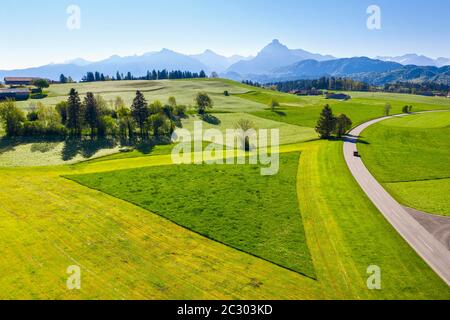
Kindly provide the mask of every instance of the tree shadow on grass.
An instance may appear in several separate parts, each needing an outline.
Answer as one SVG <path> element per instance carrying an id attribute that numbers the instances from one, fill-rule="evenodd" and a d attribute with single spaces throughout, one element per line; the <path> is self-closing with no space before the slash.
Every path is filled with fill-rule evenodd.
<path id="1" fill-rule="evenodd" d="M 0 140 L 0 155 L 7 152 L 12 151 L 14 151 L 16 146 L 20 145 L 20 141 L 19 143 L 16 139 L 6 138 L 8 137 L 2 137 Z"/>
<path id="2" fill-rule="evenodd" d="M 279 116 L 280 117 L 286 117 L 287 115 L 288 114 L 284 111 L 285 109 L 286 108 L 282 108 L 278 107 L 274 109 L 270 108 L 267 108 L 263 110 L 269 111 Z"/>
<path id="3" fill-rule="evenodd" d="M 274 113 L 281 117 L 286 117 L 287 115 L 284 111 L 278 110 L 273 110 Z"/>
<path id="4" fill-rule="evenodd" d="M 130 146 L 135 148 L 135 149 L 143 154 L 147 155 L 151 153 L 155 148 L 156 146 L 161 145 L 168 145 L 172 143 L 170 137 L 158 137 L 160 138 L 155 138 L 147 139 L 143 141 L 139 141 L 139 142 L 134 141 Z"/>
<path id="5" fill-rule="evenodd" d="M 61 141 L 47 141 L 43 142 L 33 143 L 31 147 L 31 152 L 35 152 L 46 153 L 51 151 L 55 149 Z"/>
<path id="6" fill-rule="evenodd" d="M 98 151 L 106 149 L 112 149 L 120 145 L 125 147 L 127 146 L 135 149 L 144 154 L 150 154 L 157 145 L 167 145 L 172 143 L 170 137 L 151 138 L 143 141 L 108 138 L 99 138 L 95 139 L 87 138 L 69 138 L 65 139 L 60 137 L 47 137 L 43 138 L 35 137 L 19 137 L 15 138 L 1 137 L 0 140 L 0 155 L 4 153 L 14 151 L 19 145 L 31 144 L 31 152 L 38 152 L 45 153 L 54 150 L 60 143 L 64 144 L 61 151 L 61 160 L 66 161 L 72 160 L 78 156 L 88 159 L 92 158 Z"/>
<path id="7" fill-rule="evenodd" d="M 65 141 L 59 137 L 50 137 L 46 138 L 34 137 L 18 137 L 12 138 L 6 137 L 2 137 L 0 140 L 0 154 L 2 154 L 10 151 L 14 151 L 17 146 L 28 144 L 32 144 L 31 148 L 31 152 L 39 152 L 43 153 L 48 152 L 56 148 L 58 143 Z"/>
<path id="8" fill-rule="evenodd" d="M 61 155 L 63 161 L 69 161 L 80 155 L 84 158 L 88 159 L 92 157 L 99 151 L 103 149 L 111 149 L 117 146 L 117 140 L 103 138 L 94 140 L 90 139 L 69 139 L 65 140 L 65 141 Z"/>
<path id="9" fill-rule="evenodd" d="M 333 138 L 330 140 L 335 140 L 347 142 L 355 144 L 359 144 L 370 145 L 370 143 L 360 138 L 364 138 L 360 136 L 356 136 L 349 134 L 346 135 L 340 138 Z"/>
<path id="10" fill-rule="evenodd" d="M 368 141 L 360 139 L 358 139 L 357 142 L 357 144 L 371 145 L 370 144 Z"/>
<path id="11" fill-rule="evenodd" d="M 219 125 L 221 124 L 221 120 L 215 116 L 211 114 L 202 114 L 204 115 L 200 115 L 201 120 L 208 123 L 212 125 Z"/>
<path id="12" fill-rule="evenodd" d="M 81 141 L 82 140 L 76 139 L 70 139 L 66 140 L 61 153 L 62 159 L 63 161 L 67 161 L 71 160 L 77 156 L 80 151 Z"/>
<path id="13" fill-rule="evenodd" d="M 141 142 L 134 145 L 134 148 L 141 153 L 145 155 L 147 155 L 151 153 L 154 149 L 156 145 L 157 144 L 153 141 L 148 141 L 144 142 Z"/>

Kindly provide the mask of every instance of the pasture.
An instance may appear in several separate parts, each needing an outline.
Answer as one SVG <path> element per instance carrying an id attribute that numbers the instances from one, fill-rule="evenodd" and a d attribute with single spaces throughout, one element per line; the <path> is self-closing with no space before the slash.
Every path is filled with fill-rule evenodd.
<path id="1" fill-rule="evenodd" d="M 65 99 L 70 87 L 75 86 L 80 93 L 95 91 L 109 101 L 120 95 L 129 105 L 137 89 L 142 90 L 149 101 L 176 96 L 178 103 L 192 104 L 196 92 L 205 91 L 213 97 L 215 104 L 212 115 L 218 119 L 217 124 L 204 122 L 205 128 L 226 129 L 243 117 L 252 120 L 259 129 L 281 128 L 280 174 L 272 177 L 260 177 L 258 165 L 193 165 L 173 166 L 170 154 L 172 146 L 144 146 L 128 153 L 118 153 L 117 146 L 64 148 L 65 142 L 28 142 L 15 145 L 3 144 L 0 153 L 0 275 L 0 299 L 441 299 L 450 300 L 450 292 L 445 284 L 393 229 L 364 194 L 348 170 L 343 157 L 341 141 L 318 141 L 314 129 L 320 109 L 328 102 L 336 113 L 345 112 L 357 123 L 383 116 L 384 104 L 390 101 L 396 114 L 404 104 L 414 104 L 414 110 L 450 109 L 449 99 L 351 92 L 353 99 L 347 102 L 329 101 L 321 97 L 299 97 L 246 86 L 230 81 L 214 79 L 210 80 L 145 81 L 59 85 L 50 86 L 50 97 L 39 101 L 51 105 Z M 442 162 L 448 154 L 448 120 L 427 115 L 386 121 L 364 132 L 364 140 L 371 144 L 360 145 L 364 160 L 374 164 L 371 170 L 399 198 L 414 195 L 415 207 L 436 207 L 437 199 L 445 188 L 447 167 Z M 82 271 L 82 290 L 71 291 L 66 288 L 67 267 L 78 264 Z M 366 283 L 368 276 L 367 267 L 378 265 L 382 271 L 382 290 L 368 290 Z M 266 105 L 274 95 L 282 105 L 274 113 Z M 192 115 L 182 125 L 190 129 L 195 119 Z M 28 101 L 19 103 L 25 110 L 30 105 Z M 430 163 L 426 170 L 419 170 L 422 163 Z M 407 160 L 396 158 L 396 149 Z M 74 155 L 69 162 L 63 155 Z M 228 97 L 223 95 L 224 89 L 232 94 Z M 384 163 L 390 156 L 394 162 Z"/>
<path id="2" fill-rule="evenodd" d="M 188 165 L 144 168 L 74 176 L 68 178 L 88 187 L 107 193 L 158 214 L 178 224 L 212 239 L 267 260 L 310 277 L 315 277 L 305 237 L 296 195 L 296 178 L 299 160 L 299 153 L 288 153 L 281 156 L 280 173 L 274 176 L 261 176 L 258 165 L 204 165 L 200 166 Z"/>
<path id="3" fill-rule="evenodd" d="M 403 205 L 427 212 L 445 215 L 450 215 L 450 204 L 448 198 L 450 190 L 450 138 L 450 112 L 433 112 L 433 113 L 413 115 L 384 121 L 369 128 L 363 132 L 363 140 L 367 143 L 360 145 L 361 153 L 365 162 L 369 169 Z"/>

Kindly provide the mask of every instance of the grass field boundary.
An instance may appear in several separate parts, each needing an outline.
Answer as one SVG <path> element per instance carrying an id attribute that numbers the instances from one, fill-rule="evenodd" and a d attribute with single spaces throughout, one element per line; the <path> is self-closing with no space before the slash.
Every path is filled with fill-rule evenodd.
<path id="1" fill-rule="evenodd" d="M 405 180 L 387 181 L 382 181 L 382 183 L 391 184 L 402 183 L 419 182 L 432 181 L 441 180 L 445 180 L 450 179 L 450 177 L 440 177 L 438 178 L 421 179 L 409 180 Z"/>
<path id="2" fill-rule="evenodd" d="M 196 234 L 202 237 L 212 241 L 216 242 L 243 253 L 262 260 L 294 273 L 298 274 L 311 280 L 318 281 L 317 276 L 311 276 L 282 265 L 247 251 L 237 248 L 217 239 L 213 239 L 203 234 L 192 229 L 182 225 L 171 219 L 166 217 L 160 213 L 151 211 L 141 205 L 125 199 L 120 198 L 105 191 L 95 188 L 86 185 L 75 180 L 70 177 L 73 175 L 62 175 L 60 177 L 65 179 L 89 189 L 99 192 L 103 193 L 120 201 L 123 201 L 140 208 L 146 211 L 151 214 L 154 214 L 163 219 L 180 227 Z M 301 159 L 302 151 L 294 151 L 286 153 L 293 153 L 298 152 Z M 300 205 L 298 204 L 298 212 L 301 216 Z M 313 262 L 311 261 L 314 274 L 315 274 L 315 270 Z M 161 165 L 162 167 L 166 166 L 169 167 L 172 165 Z M 114 170 L 110 172 L 118 171 L 119 170 Z M 309 251 L 309 246 L 306 244 L 307 247 Z M 125 170 L 130 170 L 128 169 L 122 169 Z M 299 169 L 297 167 L 297 172 Z M 297 185 L 296 188 L 297 191 Z"/>
<path id="3" fill-rule="evenodd" d="M 352 174 L 371 201 L 389 222 L 410 246 L 447 285 L 450 285 L 450 271 L 448 268 L 450 261 L 450 255 L 447 249 L 430 233 L 411 216 L 405 210 L 398 200 L 388 192 L 369 170 L 362 160 L 354 157 L 353 152 L 358 150 L 357 145 L 357 139 L 366 129 L 376 124 L 386 120 L 396 118 L 396 116 L 390 116 L 382 119 L 374 120 L 365 123 L 350 132 L 351 138 L 344 143 L 344 153 L 346 162 L 352 173 Z M 404 118 L 413 114 L 403 114 Z M 429 112 L 421 112 L 422 115 Z"/>

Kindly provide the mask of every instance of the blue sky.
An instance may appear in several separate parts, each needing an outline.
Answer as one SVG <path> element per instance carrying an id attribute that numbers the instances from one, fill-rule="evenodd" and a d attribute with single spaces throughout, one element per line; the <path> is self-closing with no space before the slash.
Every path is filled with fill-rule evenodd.
<path id="1" fill-rule="evenodd" d="M 0 69 L 8 69 L 34 66 L 81 57 L 97 61 L 114 54 L 131 55 L 168 48 L 183 53 L 197 53 L 210 49 L 222 54 L 255 54 L 275 37 L 291 48 L 301 48 L 309 51 L 334 55 L 338 57 L 356 56 L 399 55 L 407 53 L 424 54 L 433 57 L 450 57 L 450 0 L 234 0 L 80 0 L 30 0 L 26 1 L 2 0 L 0 10 L 0 26 L 4 40 L 0 50 Z M 373 4 L 380 6 L 382 15 L 382 30 L 369 30 L 366 26 L 367 17 L 366 8 Z M 81 10 L 81 30 L 71 31 L 65 25 L 69 15 L 65 12 L 70 4 L 78 5 Z"/>

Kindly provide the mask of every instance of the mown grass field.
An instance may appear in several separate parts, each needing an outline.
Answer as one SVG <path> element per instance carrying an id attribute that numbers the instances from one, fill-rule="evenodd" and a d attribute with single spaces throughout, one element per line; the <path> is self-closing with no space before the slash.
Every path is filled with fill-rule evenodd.
<path id="1" fill-rule="evenodd" d="M 339 299 L 427 299 L 431 297 L 438 299 L 448 299 L 450 290 L 401 238 L 368 199 L 352 177 L 345 163 L 342 142 L 321 141 L 305 144 L 306 150 L 302 152 L 297 183 L 299 201 L 309 247 L 317 275 L 323 291 L 328 298 Z M 367 268 L 370 264 L 380 266 L 383 274 L 382 291 L 368 291 L 366 285 L 367 275 Z"/>
<path id="2" fill-rule="evenodd" d="M 323 97 L 303 97 L 261 89 L 222 79 L 192 79 L 190 80 L 135 81 L 101 82 L 51 85 L 49 89 L 49 97 L 41 100 L 33 100 L 18 102 L 19 106 L 26 110 L 33 104 L 41 102 L 47 105 L 55 105 L 59 102 L 67 99 L 68 92 L 73 86 L 82 96 L 90 91 L 100 95 L 111 103 L 118 96 L 122 97 L 127 104 L 131 106 L 136 90 L 141 90 L 149 102 L 156 100 L 166 102 L 170 96 L 176 97 L 178 103 L 192 106 L 197 92 L 202 91 L 206 92 L 213 98 L 215 105 L 212 111 L 217 120 L 215 124 L 204 123 L 204 128 L 215 128 L 223 131 L 228 128 L 233 129 L 237 121 L 243 118 L 253 121 L 258 129 L 280 128 L 281 144 L 295 143 L 317 139 L 317 135 L 314 131 L 319 114 L 325 104 L 330 104 L 336 114 L 345 113 L 350 117 L 355 125 L 371 119 L 380 117 L 384 115 L 384 106 L 388 101 L 392 106 L 392 114 L 399 113 L 404 105 L 413 105 L 415 111 L 446 109 L 450 108 L 449 100 L 445 98 L 416 96 L 412 95 L 377 93 L 351 92 L 352 99 L 348 101 L 327 100 Z M 64 144 L 55 147 L 47 152 L 33 153 L 36 149 L 44 150 L 41 145 L 32 143 L 23 143 L 12 148 L 4 148 L 0 145 L 0 164 L 13 166 L 16 158 L 17 164 L 22 166 L 66 164 L 86 160 L 119 151 L 113 148 L 98 149 L 95 153 L 82 151 L 68 161 L 64 155 Z M 268 105 L 273 97 L 280 102 L 281 106 L 274 112 L 268 109 Z M 198 118 L 192 116 L 183 121 L 183 126 L 190 129 Z M 224 90 L 228 90 L 231 96 L 224 96 Z M 29 150 L 33 156 L 28 158 Z"/>
<path id="3" fill-rule="evenodd" d="M 313 278 L 314 272 L 306 242 L 296 194 L 296 178 L 299 160 L 299 153 L 288 153 L 281 156 L 279 174 L 272 176 L 261 176 L 260 165 L 204 165 L 200 166 L 186 165 L 167 167 L 153 167 L 74 176 L 67 177 L 88 187 L 99 190 L 147 209 L 189 229 L 215 240 Z"/>
<path id="4" fill-rule="evenodd" d="M 0 263 L 0 299 L 241 299 L 245 298 L 262 299 L 320 297 L 314 281 L 265 261 L 243 253 L 189 231 L 145 210 L 97 191 L 92 190 L 60 177 L 65 172 L 52 169 L 43 170 L 38 174 L 34 169 L 14 171 L 1 170 L 0 231 L 2 259 Z M 66 285 L 67 276 L 66 269 L 73 264 L 82 268 L 82 289 L 78 291 L 68 291 Z"/>
<path id="5" fill-rule="evenodd" d="M 28 109 L 31 103 L 41 102 L 50 105 L 55 105 L 59 102 L 66 99 L 71 88 L 75 88 L 83 99 L 87 92 L 92 92 L 95 94 L 99 94 L 107 101 L 112 101 L 119 95 L 127 105 L 131 105 L 132 101 L 135 96 L 136 90 L 140 90 L 149 102 L 159 100 L 164 103 L 172 96 L 176 97 L 178 103 L 189 106 L 194 104 L 194 99 L 197 92 L 206 91 L 213 99 L 215 103 L 215 109 L 224 111 L 245 110 L 257 110 L 261 108 L 260 104 L 250 101 L 243 101 L 237 97 L 232 96 L 224 97 L 224 91 L 227 90 L 231 93 L 244 93 L 248 91 L 249 87 L 230 81 L 218 79 L 197 79 L 193 80 L 172 80 L 150 81 L 129 81 L 65 84 L 51 85 L 49 89 L 49 96 L 41 100 L 31 100 L 19 102 L 18 105 L 24 109 Z"/>
<path id="6" fill-rule="evenodd" d="M 250 120 L 254 124 L 255 130 L 264 129 L 270 130 L 271 129 L 279 129 L 280 144 L 290 144 L 307 141 L 316 140 L 318 139 L 318 135 L 312 127 L 307 127 L 295 125 L 287 123 L 281 123 L 273 120 L 267 119 L 243 112 L 232 112 L 234 113 L 214 114 L 220 123 L 218 124 L 212 124 L 205 122 L 202 124 L 203 130 L 214 129 L 218 129 L 225 135 L 227 129 L 235 129 L 236 123 L 242 119 Z M 194 122 L 201 120 L 197 117 L 191 117 L 183 121 L 183 128 L 187 129 L 192 132 L 194 132 Z"/>
<path id="7" fill-rule="evenodd" d="M 413 104 L 416 110 L 450 108 L 448 100 L 412 96 L 359 93 L 350 93 L 354 98 L 346 103 L 332 102 L 316 97 L 299 97 L 275 93 L 282 104 L 280 110 L 289 110 L 284 117 L 269 111 L 264 102 L 241 96 L 257 89 L 222 80 L 180 81 L 77 84 L 79 92 L 96 91 L 108 99 L 123 95 L 130 103 L 136 89 L 142 89 L 150 102 L 154 98 L 165 100 L 173 94 L 181 103 L 191 103 L 197 89 L 217 97 L 215 111 L 229 112 L 213 114 L 221 121 L 216 127 L 222 130 L 236 119 L 246 116 L 258 123 L 258 128 L 281 126 L 286 144 L 281 146 L 282 159 L 290 158 L 284 169 L 291 173 L 276 183 L 266 184 L 259 175 L 254 175 L 251 166 L 224 166 L 228 175 L 201 166 L 171 167 L 170 146 L 159 146 L 152 149 L 122 153 L 76 164 L 34 167 L 36 154 L 25 151 L 13 155 L 0 151 L 0 161 L 6 154 L 24 167 L 0 168 L 0 299 L 443 299 L 450 300 L 450 291 L 446 285 L 404 241 L 365 196 L 347 169 L 342 152 L 342 143 L 338 141 L 304 141 L 317 120 L 317 112 L 326 102 L 340 104 L 354 114 L 354 122 L 383 115 L 384 104 L 389 100 L 396 109 L 405 104 Z M 288 241 L 282 242 L 258 233 L 257 217 L 263 216 L 266 222 L 285 220 L 257 210 L 258 206 L 277 212 L 281 207 L 284 217 L 298 215 L 305 234 L 301 244 L 298 228 L 284 228 L 296 235 L 295 247 Z M 82 288 L 78 292 L 66 289 L 67 266 L 80 265 L 82 272 Z M 382 290 L 367 290 L 367 267 L 378 264 L 382 271 Z M 41 102 L 55 103 L 63 100 L 70 86 L 51 86 L 51 96 Z M 218 227 L 210 221 L 191 219 L 185 215 L 196 211 L 200 207 L 222 222 Z M 232 228 L 219 228 L 235 220 L 252 222 L 240 240 Z M 101 192 L 65 178 L 77 176 L 101 186 L 100 177 L 107 177 Z M 293 250 L 300 260 L 272 248 L 258 248 L 258 239 Z M 299 271 L 314 272 L 314 280 L 270 262 L 276 259 L 277 264 L 295 264 Z M 425 130 L 441 130 L 444 124 L 425 120 Z M 65 164 L 59 152 L 53 154 L 53 164 Z M 277 225 L 263 225 L 261 230 L 276 232 Z M 304 264 L 308 250 L 312 264 Z M 431 192 L 424 183 L 419 192 Z M 234 182 L 238 190 L 228 187 L 227 182 Z M 229 90 L 232 97 L 223 96 L 223 90 Z M 147 184 L 142 175 L 152 176 Z M 240 207 L 239 197 L 246 197 Z M 262 89 L 264 97 L 270 93 Z M 46 152 L 39 154 L 45 160 Z M 243 213 L 236 218 L 235 211 Z M 226 187 L 227 194 L 220 193 Z"/>
<path id="8" fill-rule="evenodd" d="M 306 237 L 317 280 L 313 280 L 192 232 L 137 206 L 65 179 L 61 176 L 127 169 L 170 165 L 170 157 L 163 156 L 123 159 L 56 167 L 0 169 L 0 184 L 3 191 L 0 202 L 2 255 L 0 286 L 3 298 L 100 299 L 201 299 L 450 299 L 449 289 L 396 233 L 364 196 L 346 168 L 339 142 L 312 142 L 283 148 L 281 152 L 298 150 L 301 154 L 297 178 L 297 194 Z M 383 291 L 370 291 L 365 287 L 368 264 L 378 264 L 383 270 Z M 67 266 L 80 265 L 83 271 L 82 291 L 68 291 L 65 286 Z"/>
<path id="9" fill-rule="evenodd" d="M 385 107 L 386 103 L 391 103 L 391 114 L 400 114 L 404 105 L 413 105 L 413 111 L 448 109 L 449 105 L 448 99 L 435 97 L 431 98 L 416 96 L 396 94 L 374 93 L 367 93 L 349 92 L 348 94 L 352 96 L 351 100 L 346 101 L 328 100 L 323 97 L 312 96 L 314 97 L 297 96 L 271 92 L 266 90 L 258 90 L 236 95 L 244 99 L 260 103 L 267 106 L 273 97 L 280 103 L 280 107 L 274 112 L 267 107 L 264 109 L 252 111 L 254 115 L 276 121 L 284 122 L 296 125 L 308 127 L 315 127 L 317 120 L 324 105 L 329 104 L 336 115 L 343 113 L 350 117 L 355 125 L 360 124 L 372 119 L 381 117 L 385 115 Z"/>
<path id="10" fill-rule="evenodd" d="M 94 141 L 86 140 L 82 142 L 76 141 L 69 141 L 53 140 L 47 141 L 42 139 L 24 140 L 19 140 L 3 139 L 0 143 L 0 167 L 46 166 L 66 164 L 71 164 L 90 159 L 112 155 L 117 155 L 120 149 L 116 143 L 106 140 Z"/>
<path id="11" fill-rule="evenodd" d="M 363 132 L 363 139 L 368 143 L 360 145 L 361 153 L 366 164 L 375 177 L 386 186 L 389 191 L 403 204 L 422 211 L 446 215 L 450 215 L 450 204 L 448 195 L 450 191 L 450 112 L 432 112 L 434 113 L 421 114 L 387 120 L 373 126 Z"/>

